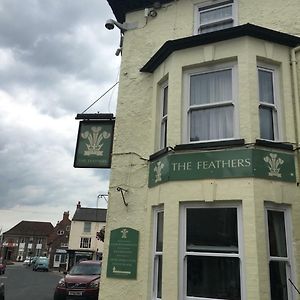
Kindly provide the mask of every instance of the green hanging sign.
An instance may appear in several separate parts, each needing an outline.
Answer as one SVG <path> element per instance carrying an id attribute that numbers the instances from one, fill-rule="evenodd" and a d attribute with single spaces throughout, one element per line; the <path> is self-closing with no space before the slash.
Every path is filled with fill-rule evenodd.
<path id="1" fill-rule="evenodd" d="M 111 164 L 111 156 L 113 139 L 114 125 L 114 120 L 100 120 L 85 120 L 80 122 L 79 126 L 76 149 L 75 153 L 74 166 L 76 168 L 110 168 Z"/>
<path id="2" fill-rule="evenodd" d="M 138 250 L 139 236 L 139 232 L 131 228 L 126 227 L 122 227 L 111 231 L 109 247 L 108 261 L 107 270 L 107 277 L 115 278 L 130 279 L 136 279 L 137 275 L 137 264 Z"/>
<path id="3" fill-rule="evenodd" d="M 227 178 L 250 177 L 281 181 L 292 182 L 296 182 L 295 173 L 295 168 L 294 155 L 289 153 L 259 149 L 252 149 L 224 150 L 217 151 L 186 153 L 168 153 L 164 156 L 150 163 L 149 174 L 149 179 L 148 186 L 152 187 L 165 182 L 172 181 L 202 179 L 218 179 Z"/>

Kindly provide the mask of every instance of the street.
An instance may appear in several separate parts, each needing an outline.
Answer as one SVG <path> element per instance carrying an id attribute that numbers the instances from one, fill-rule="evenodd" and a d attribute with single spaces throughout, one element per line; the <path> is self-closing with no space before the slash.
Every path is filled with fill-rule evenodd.
<path id="1" fill-rule="evenodd" d="M 20 263 L 17 263 L 13 265 L 8 265 L 5 274 L 0 276 L 0 284 L 2 281 L 5 285 L 5 300 L 34 300 L 32 299 L 41 300 L 52 300 L 54 292 L 55 287 L 60 278 L 63 277 L 63 273 L 53 272 L 33 272 L 31 267 L 24 266 Z"/>

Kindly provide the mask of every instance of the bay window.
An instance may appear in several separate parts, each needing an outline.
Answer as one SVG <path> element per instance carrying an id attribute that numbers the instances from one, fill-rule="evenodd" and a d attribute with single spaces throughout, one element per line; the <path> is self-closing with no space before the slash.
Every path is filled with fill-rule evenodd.
<path id="1" fill-rule="evenodd" d="M 278 130 L 278 118 L 277 95 L 275 85 L 276 84 L 275 79 L 275 70 L 259 67 L 258 68 L 259 95 L 259 108 L 260 130 L 260 138 L 268 140 L 277 140 L 279 135 Z"/>
<path id="2" fill-rule="evenodd" d="M 166 147 L 167 145 L 167 129 L 168 109 L 168 85 L 169 84 L 165 83 L 161 86 L 161 102 L 160 107 L 161 105 L 160 124 L 160 147 L 161 149 Z"/>
<path id="3" fill-rule="evenodd" d="M 188 124 L 188 142 L 206 141 L 230 139 L 234 138 L 236 135 L 236 129 L 235 120 L 236 122 L 235 102 L 236 94 L 235 87 L 237 83 L 235 77 L 235 69 L 233 66 L 219 69 L 214 69 L 206 71 L 192 72 L 188 73 L 188 106 L 187 110 Z"/>
<path id="4" fill-rule="evenodd" d="M 271 300 L 287 300 L 292 299 L 293 291 L 293 287 L 290 282 L 292 280 L 291 259 L 291 249 L 289 233 L 290 234 L 289 209 L 277 209 L 279 208 L 267 207 L 267 214 L 268 242 L 269 250 L 269 270 L 270 280 Z"/>
<path id="5" fill-rule="evenodd" d="M 233 300 L 242 299 L 241 267 L 240 224 L 240 214 L 239 207 L 231 206 L 225 207 L 213 206 L 185 205 L 182 210 L 183 236 L 183 245 L 182 254 L 183 268 L 182 266 L 184 287 L 183 288 L 184 299 L 229 299 Z"/>
<path id="6" fill-rule="evenodd" d="M 162 299 L 162 272 L 163 250 L 163 230 L 164 216 L 164 212 L 161 208 L 155 210 L 154 215 L 154 248 L 153 271 L 153 299 Z"/>

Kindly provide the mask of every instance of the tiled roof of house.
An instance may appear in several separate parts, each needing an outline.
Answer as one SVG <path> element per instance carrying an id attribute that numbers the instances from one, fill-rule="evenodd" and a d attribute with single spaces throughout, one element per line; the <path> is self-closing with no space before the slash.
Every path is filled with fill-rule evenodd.
<path id="1" fill-rule="evenodd" d="M 16 225 L 12 228 L 4 233 L 6 235 L 18 235 L 37 236 L 47 236 L 52 232 L 54 227 L 53 226 L 50 222 L 46 222 L 28 221 L 22 221 Z"/>
<path id="2" fill-rule="evenodd" d="M 73 217 L 72 221 L 81 221 L 100 222 L 106 222 L 106 217 L 107 209 L 93 208 L 86 208 L 80 207 L 78 208 L 77 208 Z"/>

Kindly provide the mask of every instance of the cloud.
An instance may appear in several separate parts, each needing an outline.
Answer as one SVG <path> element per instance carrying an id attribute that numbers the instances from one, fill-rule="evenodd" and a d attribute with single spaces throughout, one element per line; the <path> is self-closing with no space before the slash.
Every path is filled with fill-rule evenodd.
<path id="1" fill-rule="evenodd" d="M 0 217 L 0 227 L 6 227 L 10 224 L 43 210 L 41 217 L 46 221 L 61 218 L 63 210 L 73 210 L 77 201 L 81 200 L 83 206 L 96 206 L 98 193 L 107 193 L 109 177 L 109 170 L 88 169 L 73 169 L 73 159 L 78 127 L 78 122 L 73 118 L 85 109 L 116 82 L 119 70 L 120 58 L 113 55 L 119 43 L 119 34 L 118 30 L 108 32 L 104 27 L 105 20 L 113 16 L 106 1 L 92 0 L 55 0 L 51 1 L 37 0 L 1 0 L 0 5 L 0 97 L 1 104 L 0 117 L 0 163 L 1 167 L 0 180 L 0 215 L 5 212 L 10 218 Z M 116 104 L 116 89 L 91 108 L 88 112 L 114 112 Z M 106 205 L 102 200 L 98 205 Z"/>

